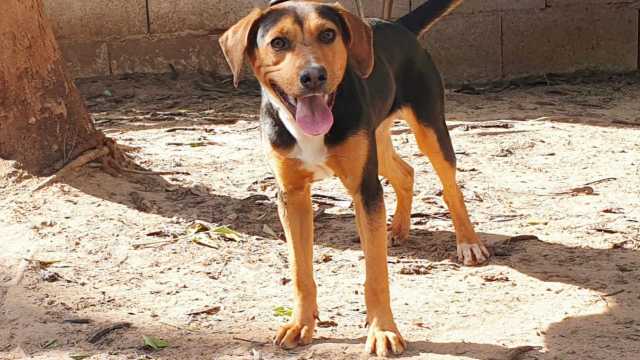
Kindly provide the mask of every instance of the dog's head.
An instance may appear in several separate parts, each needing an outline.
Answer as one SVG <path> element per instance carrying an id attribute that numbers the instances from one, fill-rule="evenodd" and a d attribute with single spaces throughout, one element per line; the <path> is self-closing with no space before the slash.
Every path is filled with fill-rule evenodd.
<path id="1" fill-rule="evenodd" d="M 348 64 L 362 77 L 368 77 L 373 68 L 372 30 L 368 24 L 336 3 L 331 5 L 312 1 L 282 2 L 265 10 L 256 9 L 222 35 L 220 44 L 234 76 L 234 83 L 236 87 L 245 59 L 249 62 L 262 87 L 291 114 L 303 131 L 309 135 L 321 135 L 327 132 L 333 123 L 331 111 L 336 91 L 343 78 Z"/>

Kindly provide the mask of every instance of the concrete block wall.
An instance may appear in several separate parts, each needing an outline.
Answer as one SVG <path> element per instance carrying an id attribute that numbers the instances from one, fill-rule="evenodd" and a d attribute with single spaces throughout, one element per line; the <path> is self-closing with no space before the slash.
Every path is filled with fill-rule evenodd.
<path id="1" fill-rule="evenodd" d="M 456 11 L 445 18 L 420 39 L 432 55 L 449 84 L 489 81 L 549 73 L 564 73 L 587 69 L 621 72 L 638 70 L 640 6 L 636 0 L 466 0 Z M 229 72 L 217 43 L 218 36 L 254 7 L 264 7 L 267 0 L 44 0 L 46 10 L 52 22 L 70 70 L 75 77 L 106 76 L 137 72 L 148 73 L 167 73 L 172 66 L 180 72 L 207 70 L 226 76 Z M 393 16 L 398 17 L 422 4 L 426 0 L 395 0 Z M 363 0 L 367 16 L 381 16 L 382 0 Z M 354 10 L 354 0 L 340 0 L 347 8 Z"/>
<path id="2" fill-rule="evenodd" d="M 458 83 L 480 81 L 489 81 L 552 73 L 569 73 L 581 70 L 593 70 L 623 72 L 638 70 L 639 62 L 639 17 L 638 2 L 627 0 L 467 0 L 452 14 L 440 22 L 420 40 L 430 50 L 447 83 Z M 413 4 L 425 2 L 416 0 Z"/>

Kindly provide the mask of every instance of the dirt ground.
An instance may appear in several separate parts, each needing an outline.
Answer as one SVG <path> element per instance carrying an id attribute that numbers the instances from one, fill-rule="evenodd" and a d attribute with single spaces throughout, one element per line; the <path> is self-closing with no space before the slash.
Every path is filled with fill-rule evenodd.
<path id="1" fill-rule="evenodd" d="M 246 82 L 237 92 L 227 83 L 202 76 L 140 76 L 82 81 L 80 86 L 99 127 L 121 144 L 133 147 L 136 163 L 148 170 L 178 172 L 170 175 L 129 174 L 115 178 L 90 165 L 65 181 L 34 193 L 30 191 L 41 181 L 15 168 L 9 161 L 0 164 L 0 359 L 183 359 L 361 359 L 364 345 L 363 263 L 350 200 L 336 180 L 328 180 L 314 186 L 316 215 L 315 266 L 322 324 L 312 345 L 287 352 L 270 344 L 275 331 L 287 318 L 292 299 L 286 248 L 276 213 L 274 183 L 261 151 L 257 112 L 260 97 L 254 83 Z M 487 267 L 465 268 L 454 261 L 455 245 L 451 222 L 439 192 L 441 186 L 403 122 L 394 127 L 396 146 L 417 171 L 411 238 L 407 246 L 390 248 L 392 305 L 399 328 L 409 342 L 406 359 L 639 359 L 640 342 L 640 75 L 532 79 L 515 83 L 448 89 L 448 121 L 458 156 L 459 179 L 478 233 L 496 254 Z M 144 346 L 143 335 L 167 341 L 167 347 L 156 351 Z M 389 213 L 395 204 L 391 186 L 384 184 Z M 130 326 L 100 335 L 95 332 L 123 322 Z"/>

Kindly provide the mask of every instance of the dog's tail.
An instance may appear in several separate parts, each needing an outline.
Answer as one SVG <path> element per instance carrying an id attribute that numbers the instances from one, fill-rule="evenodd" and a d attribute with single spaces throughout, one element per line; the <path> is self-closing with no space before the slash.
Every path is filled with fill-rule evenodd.
<path id="1" fill-rule="evenodd" d="M 399 23 L 418 36 L 429 30 L 436 22 L 459 6 L 463 0 L 427 0 L 425 3 L 419 6 L 413 11 L 397 20 L 398 24 Z"/>

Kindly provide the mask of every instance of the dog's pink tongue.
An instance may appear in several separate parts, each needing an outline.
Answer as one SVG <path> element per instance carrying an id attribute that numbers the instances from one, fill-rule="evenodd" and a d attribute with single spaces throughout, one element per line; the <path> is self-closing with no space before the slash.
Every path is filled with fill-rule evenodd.
<path id="1" fill-rule="evenodd" d="M 332 126 L 334 121 L 332 112 L 326 103 L 323 96 L 319 95 L 298 98 L 296 116 L 296 120 L 306 135 L 318 136 L 328 133 Z"/>

